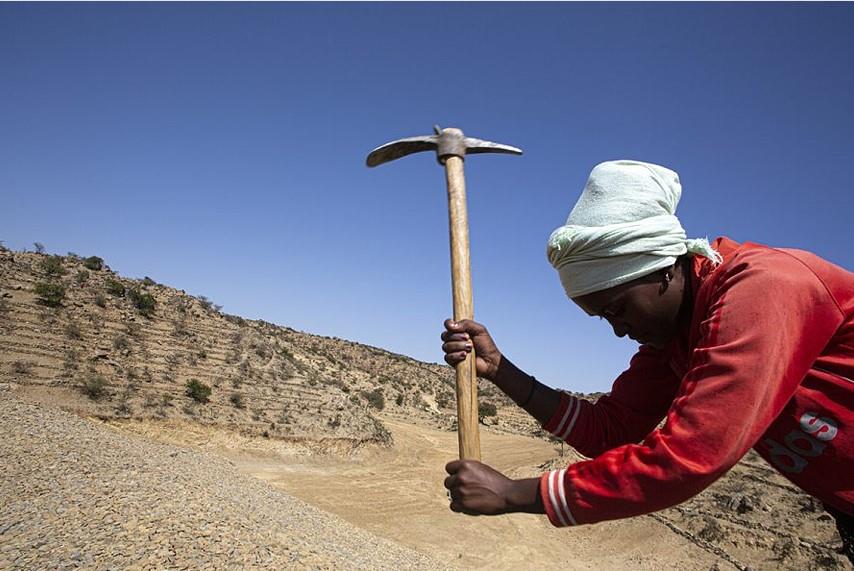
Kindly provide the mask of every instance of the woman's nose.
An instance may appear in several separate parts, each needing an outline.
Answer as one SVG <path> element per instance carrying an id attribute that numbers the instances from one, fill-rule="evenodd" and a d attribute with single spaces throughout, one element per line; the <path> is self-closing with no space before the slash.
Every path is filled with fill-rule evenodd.
<path id="1" fill-rule="evenodd" d="M 628 330 L 627 329 L 624 324 L 610 322 L 616 336 L 621 338 L 626 336 Z"/>

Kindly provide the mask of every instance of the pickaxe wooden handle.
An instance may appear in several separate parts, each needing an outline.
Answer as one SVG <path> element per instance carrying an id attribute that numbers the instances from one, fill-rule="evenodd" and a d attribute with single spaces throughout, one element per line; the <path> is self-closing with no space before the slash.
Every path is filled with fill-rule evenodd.
<path id="1" fill-rule="evenodd" d="M 451 156 L 446 159 L 445 164 L 449 210 L 449 223 L 453 305 L 453 320 L 473 319 L 473 300 L 471 280 L 469 235 L 463 159 L 457 156 Z M 474 347 L 465 360 L 456 365 L 456 383 L 459 451 L 461 459 L 481 459 L 478 420 L 476 357 Z"/>
<path id="2" fill-rule="evenodd" d="M 473 319 L 473 307 L 467 205 L 463 161 L 465 154 L 492 152 L 522 154 L 521 150 L 513 147 L 467 137 L 458 129 L 440 129 L 437 125 L 434 135 L 397 140 L 379 147 L 370 153 L 367 159 L 367 166 L 372 167 L 409 154 L 426 150 L 435 150 L 440 163 L 445 166 L 449 207 L 449 222 L 454 320 Z M 473 349 L 464 361 L 456 365 L 456 383 L 459 451 L 461 459 L 481 460 L 478 418 L 476 357 Z"/>

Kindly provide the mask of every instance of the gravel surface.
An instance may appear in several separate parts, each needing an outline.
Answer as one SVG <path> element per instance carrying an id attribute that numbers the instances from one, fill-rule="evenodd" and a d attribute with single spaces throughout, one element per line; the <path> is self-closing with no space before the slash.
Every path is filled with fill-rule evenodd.
<path id="1" fill-rule="evenodd" d="M 259 480 L 239 474 L 230 462 L 205 453 L 137 439 L 58 410 L 22 402 L 6 391 L 0 390 L 0 541 L 0 569 L 283 569 L 443 569 L 439 563 L 418 553 L 374 536 L 271 487 Z"/>

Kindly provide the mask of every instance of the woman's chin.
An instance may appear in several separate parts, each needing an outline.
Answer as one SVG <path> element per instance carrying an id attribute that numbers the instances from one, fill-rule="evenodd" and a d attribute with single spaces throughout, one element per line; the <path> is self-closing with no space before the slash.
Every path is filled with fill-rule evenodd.
<path id="1" fill-rule="evenodd" d="M 669 340 L 665 340 L 658 338 L 646 338 L 642 339 L 638 339 L 638 343 L 642 345 L 646 345 L 651 347 L 655 349 L 661 350 L 665 349 L 669 346 L 670 342 Z"/>

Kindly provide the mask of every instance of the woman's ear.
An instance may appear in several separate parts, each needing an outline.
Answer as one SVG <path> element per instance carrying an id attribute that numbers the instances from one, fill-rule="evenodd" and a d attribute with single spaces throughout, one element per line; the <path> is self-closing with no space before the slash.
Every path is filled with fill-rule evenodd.
<path id="1" fill-rule="evenodd" d="M 670 267 L 662 271 L 661 278 L 661 283 L 659 291 L 660 294 L 664 294 L 667 290 L 673 278 L 674 274 L 674 267 Z"/>

